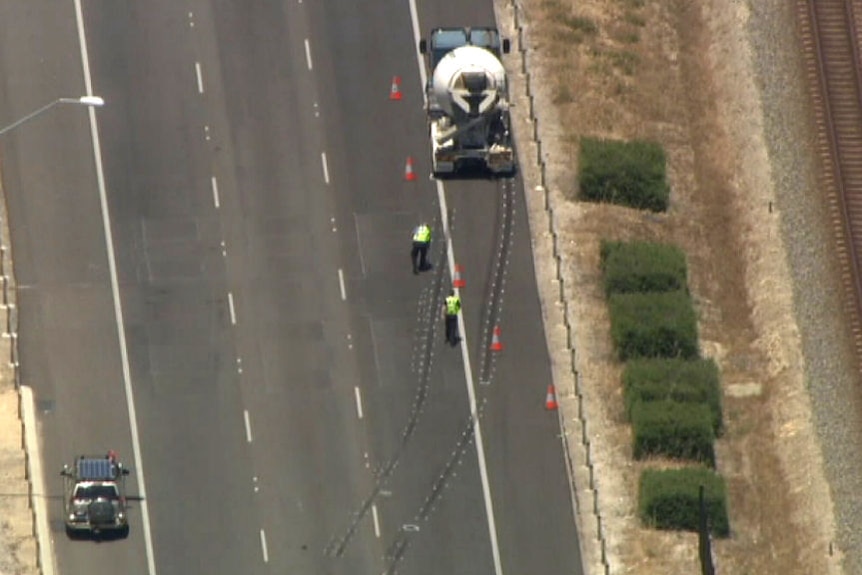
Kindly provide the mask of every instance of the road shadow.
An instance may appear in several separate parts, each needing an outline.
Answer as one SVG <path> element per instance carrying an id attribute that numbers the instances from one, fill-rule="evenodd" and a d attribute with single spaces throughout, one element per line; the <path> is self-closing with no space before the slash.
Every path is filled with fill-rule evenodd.
<path id="1" fill-rule="evenodd" d="M 130 532 L 129 525 L 121 529 L 114 529 L 94 531 L 77 530 L 65 528 L 68 539 L 75 541 L 89 541 L 97 543 L 108 542 L 126 539 Z"/>
<path id="2" fill-rule="evenodd" d="M 482 165 L 466 165 L 458 168 L 457 172 L 453 173 L 442 173 L 432 174 L 433 178 L 442 181 L 475 180 L 493 181 L 498 180 L 512 179 L 519 174 L 516 166 L 512 172 L 503 174 L 495 174 Z"/>

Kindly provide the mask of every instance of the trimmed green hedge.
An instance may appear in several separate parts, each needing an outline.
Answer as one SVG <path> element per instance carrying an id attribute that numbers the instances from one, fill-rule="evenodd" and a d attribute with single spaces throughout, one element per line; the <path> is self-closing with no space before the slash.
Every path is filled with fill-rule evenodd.
<path id="1" fill-rule="evenodd" d="M 622 378 L 626 413 L 630 418 L 632 408 L 635 403 L 645 401 L 656 401 L 668 399 L 681 403 L 701 403 L 707 405 L 711 412 L 714 434 L 719 435 L 722 429 L 722 406 L 720 382 L 718 367 L 712 359 L 690 360 L 658 358 L 660 359 L 638 359 L 627 362 Z"/>
<path id="2" fill-rule="evenodd" d="M 642 357 L 656 357 L 692 359 L 698 357 L 697 321 L 693 306 L 688 294 L 683 291 L 670 292 L 611 294 L 609 298 L 609 306 L 611 325 L 611 334 L 621 361 Z"/>
<path id="3" fill-rule="evenodd" d="M 699 486 L 704 485 L 704 499 L 709 521 L 710 532 L 715 536 L 726 537 L 730 534 L 726 497 L 726 487 L 722 477 L 710 470 L 699 466 L 679 469 L 667 470 L 645 470 L 640 477 L 639 506 L 639 515 L 644 524 L 653 528 L 677 530 L 697 531 L 699 523 Z"/>
<path id="4" fill-rule="evenodd" d="M 676 458 L 697 461 L 713 466 L 715 462 L 714 445 L 715 436 L 713 432 L 711 412 L 706 404 L 690 403 L 680 403 L 668 400 L 649 402 L 636 402 L 632 408 L 631 416 L 633 433 L 633 455 L 637 460 L 653 455 L 665 455 Z"/>
<path id="5" fill-rule="evenodd" d="M 605 202 L 658 212 L 667 210 L 669 198 L 669 186 L 666 179 L 666 157 L 663 149 L 658 143 L 643 141 L 634 141 L 628 142 L 590 138 L 582 138 L 580 143 L 579 164 L 579 181 L 580 197 L 586 201 Z"/>
<path id="6" fill-rule="evenodd" d="M 685 253 L 677 246 L 645 242 L 617 242 L 604 240 L 601 246 L 601 261 L 606 293 L 650 292 L 657 291 L 674 291 L 687 289 L 687 271 Z"/>

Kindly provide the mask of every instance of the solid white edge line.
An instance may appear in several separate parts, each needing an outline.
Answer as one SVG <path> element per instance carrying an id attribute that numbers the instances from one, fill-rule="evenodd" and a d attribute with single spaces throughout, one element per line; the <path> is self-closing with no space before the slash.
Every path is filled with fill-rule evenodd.
<path id="1" fill-rule="evenodd" d="M 311 52 L 309 40 L 306 38 L 304 41 L 307 63 L 308 70 L 310 71 L 313 69 L 312 62 Z"/>
<path id="2" fill-rule="evenodd" d="M 230 319 L 232 325 L 236 325 L 237 322 L 233 296 L 232 292 L 228 292 L 228 300 Z"/>
<path id="3" fill-rule="evenodd" d="M 359 387 L 355 385 L 355 394 L 357 413 L 359 420 L 363 419 L 364 415 L 363 411 L 361 395 L 361 391 Z"/>
<path id="4" fill-rule="evenodd" d="M 201 63 L 195 61 L 195 67 L 197 83 L 198 90 L 199 94 L 203 94 L 204 92 Z"/>
<path id="5" fill-rule="evenodd" d="M 374 531 L 376 538 L 380 538 L 381 533 L 379 519 L 376 504 L 372 504 L 372 514 Z"/>
<path id="6" fill-rule="evenodd" d="M 103 167 L 97 119 L 95 108 L 89 107 L 89 119 L 103 226 L 105 237 L 112 296 L 120 350 L 124 389 L 126 398 L 138 491 L 145 550 L 149 575 L 156 575 L 156 571 L 143 464 L 128 354 L 112 233 Z M 77 26 L 85 85 L 85 94 L 91 97 L 93 93 L 81 0 L 74 0 Z"/>
<path id="7" fill-rule="evenodd" d="M 421 85 L 421 92 L 423 96 L 423 102 L 427 108 L 427 95 L 426 91 L 427 79 L 427 73 L 425 67 L 425 59 L 418 49 L 419 42 L 421 38 L 421 34 L 418 17 L 418 13 L 415 0 L 409 0 L 409 4 L 414 40 L 414 44 L 413 49 L 416 55 Z"/>
<path id="8" fill-rule="evenodd" d="M 268 563 L 269 560 L 267 544 L 265 531 L 262 528 L 260 531 L 260 537 L 262 552 L 263 559 L 264 563 Z"/>
<path id="9" fill-rule="evenodd" d="M 215 208 L 220 208 L 220 200 L 217 180 L 215 176 L 212 176 L 211 179 L 213 198 Z"/>
<path id="10" fill-rule="evenodd" d="M 252 443 L 253 439 L 250 420 L 250 416 L 248 410 L 244 410 L 243 414 L 247 443 Z"/>
<path id="11" fill-rule="evenodd" d="M 488 524 L 489 534 L 495 570 L 495 575 L 503 575 L 495 518 L 488 476 L 481 425 L 478 415 L 475 390 L 462 310 L 458 315 L 458 324 L 461 337 L 461 349 L 471 416 L 474 422 L 474 436 Z M 454 251 L 448 225 L 448 212 L 444 188 L 441 180 L 436 180 L 437 191 L 444 237 L 446 241 L 447 255 L 450 277 L 454 276 Z M 427 75 L 423 56 L 418 50 L 419 41 L 421 37 L 416 0 L 409 0 L 409 4 L 414 36 L 414 50 L 417 56 L 423 95 L 427 81 Z M 455 287 L 455 292 L 459 295 L 459 290 Z"/>
<path id="12" fill-rule="evenodd" d="M 475 388 L 467 342 L 463 310 L 458 313 L 458 327 L 461 338 L 460 344 L 465 373 L 465 381 L 468 393 L 470 413 L 474 423 L 474 436 L 488 523 L 489 533 L 495 569 L 495 575 L 503 575 L 495 518 L 483 442 L 482 430 L 477 408 Z M 447 212 L 444 188 L 442 182 L 436 181 L 445 238 L 447 246 L 450 277 L 454 276 L 454 253 L 446 216 Z M 454 288 L 455 293 L 460 295 L 458 288 Z"/>
<path id="13" fill-rule="evenodd" d="M 343 271 L 340 267 L 338 270 L 338 275 L 341 299 L 346 302 L 346 289 Z"/>
<path id="14" fill-rule="evenodd" d="M 322 166 L 325 184 L 329 184 L 330 182 L 328 168 L 328 164 L 326 154 L 325 152 L 322 152 L 321 155 Z"/>

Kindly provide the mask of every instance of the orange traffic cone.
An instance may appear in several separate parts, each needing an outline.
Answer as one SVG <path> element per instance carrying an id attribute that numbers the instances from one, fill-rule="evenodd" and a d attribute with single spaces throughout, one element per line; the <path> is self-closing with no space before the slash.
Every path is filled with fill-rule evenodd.
<path id="1" fill-rule="evenodd" d="M 453 288 L 464 288 L 466 284 L 465 283 L 461 276 L 461 266 L 456 263 L 454 267 Z"/>
<path id="2" fill-rule="evenodd" d="M 400 89 L 401 81 L 400 76 L 394 76 L 392 81 L 389 99 L 392 100 L 402 100 L 402 94 Z"/>
<path id="3" fill-rule="evenodd" d="M 413 167 L 413 162 L 412 157 L 408 156 L 405 167 L 405 172 L 404 177 L 406 181 L 416 181 L 416 176 Z"/>
<path id="4" fill-rule="evenodd" d="M 490 347 L 490 351 L 500 351 L 504 348 L 501 342 L 500 337 L 501 330 L 499 326 L 495 326 L 492 337 L 492 341 Z"/>
<path id="5" fill-rule="evenodd" d="M 558 406 L 553 385 L 548 385 L 545 404 L 546 410 L 552 411 L 557 409 Z"/>

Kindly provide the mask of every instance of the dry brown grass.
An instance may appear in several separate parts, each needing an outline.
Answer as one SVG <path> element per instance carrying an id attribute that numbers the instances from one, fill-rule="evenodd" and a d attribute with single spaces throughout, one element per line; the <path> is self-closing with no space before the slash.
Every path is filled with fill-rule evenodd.
<path id="1" fill-rule="evenodd" d="M 652 575 L 698 573 L 696 539 L 693 535 L 652 531 L 641 527 L 635 518 L 636 486 L 641 468 L 662 462 L 632 463 L 629 452 L 629 432 L 622 413 L 619 363 L 613 358 L 597 264 L 600 238 L 644 239 L 674 243 L 687 252 L 691 287 L 698 309 L 703 352 L 719 362 L 725 394 L 726 434 L 718 441 L 719 469 L 729 486 L 732 538 L 714 544 L 720 572 L 757 575 L 772 573 L 837 573 L 837 561 L 826 552 L 832 534 L 831 505 L 820 468 L 801 374 L 798 339 L 790 307 L 787 269 L 774 218 L 758 224 L 750 214 L 763 218 L 770 195 L 769 166 L 763 146 L 758 104 L 748 64 L 739 8 L 717 0 L 660 2 L 639 0 L 522 0 L 529 42 L 531 83 L 540 102 L 554 107 L 538 110 L 551 187 L 571 202 L 554 214 L 562 224 L 563 245 L 573 245 L 566 257 L 579 274 L 571 281 L 578 293 L 579 326 L 591 326 L 588 335 L 580 334 L 581 373 L 603 398 L 601 407 L 588 418 L 599 427 L 622 491 L 602 494 L 605 501 L 617 501 L 620 508 L 609 511 L 608 529 L 616 529 L 611 546 L 616 571 Z M 668 154 L 673 206 L 666 215 L 647 214 L 616 207 L 575 203 L 578 140 L 583 135 L 660 141 Z M 717 66 L 716 53 L 727 58 Z"/>

